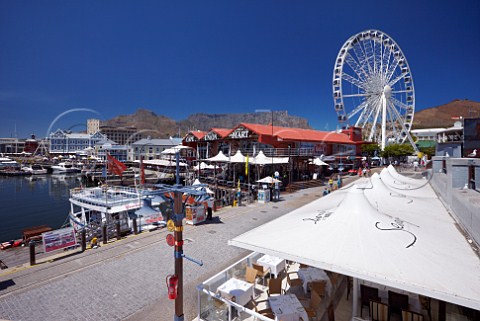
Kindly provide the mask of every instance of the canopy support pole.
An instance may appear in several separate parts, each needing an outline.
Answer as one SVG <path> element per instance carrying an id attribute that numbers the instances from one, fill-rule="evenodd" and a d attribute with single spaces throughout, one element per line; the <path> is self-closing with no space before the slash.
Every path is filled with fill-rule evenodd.
<path id="1" fill-rule="evenodd" d="M 352 310 L 352 317 L 359 316 L 358 305 L 359 297 L 358 293 L 359 291 L 358 278 L 353 277 L 353 281 L 352 298 L 353 303 Z"/>

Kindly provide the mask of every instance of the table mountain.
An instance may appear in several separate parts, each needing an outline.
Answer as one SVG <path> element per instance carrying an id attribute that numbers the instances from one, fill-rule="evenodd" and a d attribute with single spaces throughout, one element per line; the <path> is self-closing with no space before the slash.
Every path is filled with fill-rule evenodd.
<path id="1" fill-rule="evenodd" d="M 480 117 L 480 102 L 477 102 L 466 99 L 460 100 L 461 99 L 456 99 L 448 103 L 435 107 L 425 109 L 415 112 L 412 129 L 433 128 L 445 127 L 444 128 L 452 127 L 455 121 L 452 117 L 456 118 L 460 116 L 464 118 L 476 118 Z"/>

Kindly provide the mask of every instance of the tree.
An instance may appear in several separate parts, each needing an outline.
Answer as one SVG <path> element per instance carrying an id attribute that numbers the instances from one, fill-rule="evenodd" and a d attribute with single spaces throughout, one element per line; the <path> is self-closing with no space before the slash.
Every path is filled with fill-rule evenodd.
<path id="1" fill-rule="evenodd" d="M 362 155 L 370 158 L 380 154 L 381 149 L 379 145 L 375 143 L 370 143 L 372 144 L 363 144 L 361 147 Z"/>
<path id="2" fill-rule="evenodd" d="M 392 145 L 387 145 L 381 153 L 381 156 L 390 160 L 396 160 L 401 161 L 406 157 L 410 155 L 414 154 L 414 150 L 412 146 L 409 144 L 390 144 Z"/>

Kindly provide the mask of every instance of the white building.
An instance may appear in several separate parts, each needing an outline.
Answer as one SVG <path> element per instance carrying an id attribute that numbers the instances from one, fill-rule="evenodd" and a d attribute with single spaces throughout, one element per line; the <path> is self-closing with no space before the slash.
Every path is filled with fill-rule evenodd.
<path id="1" fill-rule="evenodd" d="M 49 153 L 54 154 L 74 154 L 84 150 L 89 147 L 94 148 L 97 142 L 107 139 L 106 136 L 99 132 L 93 134 L 77 133 L 72 133 L 68 132 L 58 129 L 57 131 L 50 133 L 48 139 L 50 143 L 49 146 Z"/>
<path id="2" fill-rule="evenodd" d="M 172 147 L 176 146 L 182 143 L 182 138 L 156 139 L 152 139 L 149 137 L 144 139 L 139 140 L 133 143 L 130 147 L 128 155 L 128 160 L 132 161 L 141 159 L 140 158 L 142 155 L 144 160 L 160 159 L 164 155 L 160 154 L 165 150 Z"/>

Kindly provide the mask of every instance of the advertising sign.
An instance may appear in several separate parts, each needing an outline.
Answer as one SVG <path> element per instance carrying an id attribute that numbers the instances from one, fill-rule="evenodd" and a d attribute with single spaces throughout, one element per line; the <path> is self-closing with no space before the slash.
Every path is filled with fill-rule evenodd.
<path id="1" fill-rule="evenodd" d="M 65 228 L 48 232 L 42 234 L 43 243 L 44 247 L 44 252 L 50 252 L 56 250 L 73 246 L 77 244 L 77 241 L 75 236 L 75 232 L 72 226 L 68 228 Z"/>

